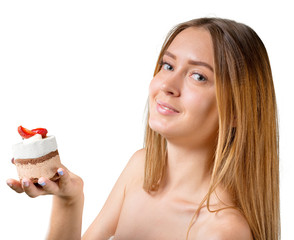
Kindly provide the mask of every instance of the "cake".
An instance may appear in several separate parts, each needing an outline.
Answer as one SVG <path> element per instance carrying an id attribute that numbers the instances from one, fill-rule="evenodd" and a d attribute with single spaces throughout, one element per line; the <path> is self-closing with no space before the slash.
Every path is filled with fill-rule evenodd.
<path id="1" fill-rule="evenodd" d="M 40 128 L 29 130 L 20 126 L 18 129 L 19 134 L 23 137 L 23 141 L 13 145 L 12 148 L 13 156 L 14 160 L 20 180 L 25 179 L 23 178 L 30 179 L 33 183 L 37 183 L 40 177 L 44 177 L 49 179 L 53 181 L 58 179 L 57 169 L 61 167 L 60 157 L 58 152 L 56 139 L 55 136 L 47 136 L 47 130 L 44 128 Z"/>

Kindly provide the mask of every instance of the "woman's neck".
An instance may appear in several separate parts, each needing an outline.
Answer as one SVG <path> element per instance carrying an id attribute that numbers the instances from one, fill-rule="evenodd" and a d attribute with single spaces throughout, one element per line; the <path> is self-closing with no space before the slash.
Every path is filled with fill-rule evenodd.
<path id="1" fill-rule="evenodd" d="M 207 194 L 209 190 L 215 151 L 214 145 L 206 148 L 192 148 L 184 147 L 167 142 L 167 164 L 166 173 L 161 185 L 161 191 L 166 194 L 175 196 L 197 204 L 201 203 Z M 219 184 L 210 197 L 210 206 L 216 206 L 216 209 L 224 204 L 233 205 L 233 202 L 229 193 Z"/>
<path id="2" fill-rule="evenodd" d="M 213 159 L 214 153 L 214 147 L 206 148 L 193 148 L 193 149 L 173 144 L 169 142 L 167 144 L 167 165 L 165 178 L 163 180 L 162 184 L 164 192 L 168 192 L 174 194 L 185 197 L 185 196 L 199 199 L 201 201 L 206 194 L 208 190 L 211 177 L 211 170 L 210 170 Z"/>

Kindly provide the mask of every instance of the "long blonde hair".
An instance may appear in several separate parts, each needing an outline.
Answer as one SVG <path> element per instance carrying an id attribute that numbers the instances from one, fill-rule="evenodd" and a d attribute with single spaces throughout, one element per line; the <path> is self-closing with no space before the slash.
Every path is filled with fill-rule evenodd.
<path id="1" fill-rule="evenodd" d="M 158 58 L 154 74 L 155 76 L 160 70 L 160 62 L 164 53 L 176 36 L 185 29 L 191 27 L 205 28 L 211 35 L 214 49 L 214 61 L 216 88 L 216 94 L 219 116 L 219 131 L 215 156 L 212 168 L 212 178 L 209 190 L 202 204 L 207 201 L 208 210 L 210 196 L 220 184 L 230 192 L 236 206 L 242 213 L 250 226 L 254 240 L 280 240 L 279 166 L 278 131 L 277 112 L 275 94 L 271 70 L 267 52 L 262 42 L 256 33 L 249 27 L 231 20 L 216 18 L 201 18 L 182 23 L 173 28 L 166 38 Z M 166 139 L 149 127 L 147 118 L 146 124 L 145 141 L 146 153 L 144 183 L 143 188 L 148 192 L 157 190 L 165 173 L 167 159 Z"/>

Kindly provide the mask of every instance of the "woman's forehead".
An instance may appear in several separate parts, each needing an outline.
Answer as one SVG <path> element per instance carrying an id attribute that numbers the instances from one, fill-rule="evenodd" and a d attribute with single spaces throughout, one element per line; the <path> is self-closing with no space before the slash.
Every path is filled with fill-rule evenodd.
<path id="1" fill-rule="evenodd" d="M 174 39 L 169 46 L 166 51 L 172 54 L 177 58 L 188 58 L 192 60 L 198 60 L 205 61 L 213 65 L 213 45 L 210 33 L 206 30 L 202 28 L 189 27 L 178 34 Z"/>

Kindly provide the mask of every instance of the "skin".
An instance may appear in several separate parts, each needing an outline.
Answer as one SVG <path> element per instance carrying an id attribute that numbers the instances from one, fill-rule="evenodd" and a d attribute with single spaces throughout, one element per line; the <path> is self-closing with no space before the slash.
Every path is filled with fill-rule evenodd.
<path id="1" fill-rule="evenodd" d="M 188 226 L 199 204 L 207 192 L 209 187 L 211 162 L 217 136 L 218 124 L 218 115 L 215 91 L 215 84 L 213 68 L 213 47 L 210 34 L 206 30 L 195 28 L 188 28 L 180 33 L 169 46 L 163 58 L 164 63 L 160 71 L 150 83 L 149 96 L 150 127 L 164 136 L 167 140 L 168 157 L 167 172 L 158 191 L 148 194 L 142 188 L 143 183 L 145 150 L 141 149 L 134 154 L 118 179 L 103 208 L 84 235 L 82 239 L 97 239 L 105 240 L 114 235 L 116 240 L 133 239 L 149 240 L 154 239 L 185 239 Z M 73 239 L 80 239 L 81 223 L 83 203 L 83 183 L 80 178 L 63 168 L 64 173 L 57 184 L 43 178 L 39 180 L 47 185 L 38 188 L 31 183 L 27 186 L 9 178 L 8 183 L 16 192 L 25 192 L 32 197 L 44 194 L 54 194 L 51 223 L 49 234 L 49 239 Z M 203 207 L 196 222 L 191 229 L 188 239 L 206 239 L 227 240 L 232 239 L 247 240 L 252 239 L 249 226 L 243 216 L 236 210 L 232 208 L 210 213 L 207 208 Z M 230 195 L 219 186 L 211 199 L 211 210 L 215 210 L 233 203 Z M 199 62 L 191 64 L 190 60 Z M 167 104 L 173 110 L 166 108 Z"/>

